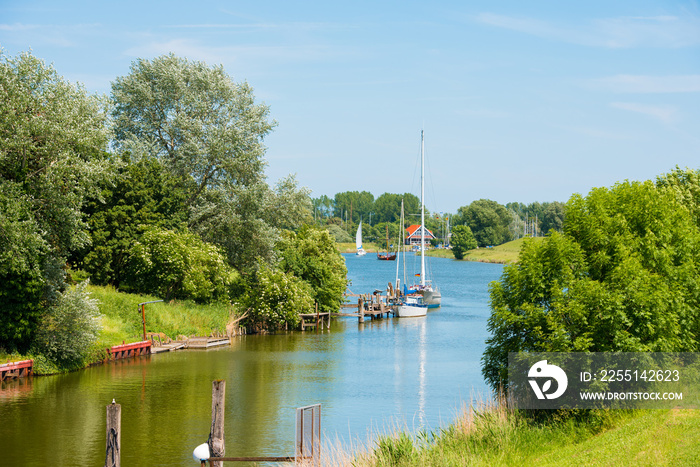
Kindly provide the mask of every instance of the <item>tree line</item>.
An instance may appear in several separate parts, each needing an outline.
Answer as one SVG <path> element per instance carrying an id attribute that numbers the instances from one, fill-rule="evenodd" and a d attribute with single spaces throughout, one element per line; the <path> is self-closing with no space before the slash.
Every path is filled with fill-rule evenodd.
<path id="1" fill-rule="evenodd" d="M 456 213 L 431 213 L 426 210 L 426 225 L 438 238 L 437 243 L 446 243 L 448 235 L 457 226 L 467 226 L 478 247 L 494 246 L 526 236 L 544 236 L 551 230 L 561 231 L 564 219 L 564 202 L 537 202 L 526 204 L 514 202 L 503 205 L 493 200 L 479 199 L 459 208 Z M 386 228 L 388 224 L 392 239 L 398 239 L 401 203 L 403 199 L 407 225 L 419 223 L 420 199 L 411 193 L 400 194 L 384 193 L 375 199 L 373 195 L 366 191 L 347 191 L 335 194 L 333 199 L 325 195 L 312 199 L 315 222 L 323 225 L 340 227 L 330 229 L 338 241 L 351 242 L 358 223 L 363 221 L 363 237 L 368 241 L 381 242 L 386 236 Z M 465 232 L 463 228 L 457 231 Z"/>
<path id="2" fill-rule="evenodd" d="M 0 55 L 0 349 L 34 352 L 60 361 L 80 359 L 79 344 L 93 341 L 99 326 L 99 312 L 83 285 L 71 287 L 73 273 L 87 274 L 93 283 L 113 286 L 123 291 L 154 294 L 166 299 L 234 303 L 250 325 L 270 329 L 297 322 L 299 312 L 311 312 L 317 302 L 321 311 L 337 310 L 345 290 L 346 268 L 327 230 L 314 226 L 309 192 L 290 175 L 271 188 L 265 180 L 264 139 L 277 126 L 266 105 L 256 102 L 251 86 L 234 81 L 221 66 L 211 66 L 170 54 L 150 60 L 136 59 L 127 75 L 114 79 L 110 96 L 89 95 L 83 87 L 66 81 L 55 69 L 27 52 L 14 57 Z"/>

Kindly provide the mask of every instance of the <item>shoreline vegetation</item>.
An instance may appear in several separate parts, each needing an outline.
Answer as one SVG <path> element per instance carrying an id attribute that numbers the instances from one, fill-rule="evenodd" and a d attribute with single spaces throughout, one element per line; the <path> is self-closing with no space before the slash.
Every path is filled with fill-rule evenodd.
<path id="1" fill-rule="evenodd" d="M 691 409 L 653 410 L 599 410 L 591 417 L 580 419 L 568 418 L 556 421 L 538 422 L 528 418 L 523 412 L 509 411 L 504 404 L 480 404 L 475 407 L 464 408 L 452 423 L 434 432 L 419 431 L 412 436 L 407 429 L 396 429 L 362 443 L 348 443 L 337 442 L 324 449 L 322 464 L 347 467 L 456 466 L 532 465 L 547 466 L 616 465 L 698 465 L 700 458 L 700 412 Z"/>
<path id="2" fill-rule="evenodd" d="M 520 250 L 526 238 L 535 241 L 541 241 L 544 237 L 527 237 L 511 241 L 497 246 L 484 248 L 478 248 L 465 252 L 463 260 L 456 260 L 451 249 L 443 249 L 433 248 L 426 250 L 426 255 L 429 256 L 453 259 L 457 261 L 471 261 L 502 264 L 513 264 L 517 262 Z M 355 243 L 338 243 L 338 248 L 341 253 L 355 253 Z M 365 249 L 368 254 L 384 251 L 382 247 L 372 243 L 367 243 Z"/>

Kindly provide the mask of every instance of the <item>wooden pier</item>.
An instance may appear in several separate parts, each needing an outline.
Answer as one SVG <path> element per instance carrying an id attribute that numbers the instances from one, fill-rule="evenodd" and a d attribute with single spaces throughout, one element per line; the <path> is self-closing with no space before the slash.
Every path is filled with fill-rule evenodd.
<path id="1" fill-rule="evenodd" d="M 330 329 L 331 318 L 331 313 L 327 312 L 323 313 L 318 313 L 300 314 L 301 321 L 300 325 L 303 332 L 307 327 L 314 327 L 319 330 L 323 330 L 324 325 L 326 329 Z"/>
<path id="2" fill-rule="evenodd" d="M 150 340 L 127 344 L 117 345 L 107 349 L 108 357 L 106 359 L 113 360 L 138 356 L 143 355 L 151 354 L 151 348 L 152 344 Z"/>
<path id="3" fill-rule="evenodd" d="M 24 361 L 13 362 L 9 362 L 5 364 L 0 364 L 0 381 L 5 381 L 6 379 L 17 378 L 23 378 L 29 376 L 33 374 L 33 360 L 22 360 Z"/>
<path id="4" fill-rule="evenodd" d="M 353 308 L 358 311 L 350 313 L 345 312 L 336 313 L 337 316 L 345 316 L 358 317 L 359 322 L 363 323 L 366 317 L 373 319 L 389 318 L 390 315 L 395 315 L 395 305 L 391 302 L 392 297 L 379 294 L 375 292 L 374 294 L 362 294 L 358 295 L 352 294 L 345 295 L 351 297 L 358 297 L 358 304 L 344 304 L 341 308 Z"/>
<path id="5" fill-rule="evenodd" d="M 186 348 L 191 349 L 206 349 L 230 344 L 230 339 L 227 337 L 190 337 L 186 342 Z"/>

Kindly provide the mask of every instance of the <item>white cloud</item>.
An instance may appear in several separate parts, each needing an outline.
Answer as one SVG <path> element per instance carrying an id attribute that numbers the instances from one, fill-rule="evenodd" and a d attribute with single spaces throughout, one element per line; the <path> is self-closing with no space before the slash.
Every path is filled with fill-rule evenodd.
<path id="1" fill-rule="evenodd" d="M 658 120 L 664 123 L 673 123 L 677 118 L 677 109 L 667 106 L 654 106 L 642 104 L 625 102 L 614 102 L 609 105 L 614 108 L 640 113 Z"/>
<path id="2" fill-rule="evenodd" d="M 659 76 L 631 75 L 616 75 L 614 76 L 594 80 L 590 82 L 594 87 L 601 88 L 614 92 L 627 93 L 683 93 L 700 92 L 700 75 L 681 75 Z"/>
<path id="3" fill-rule="evenodd" d="M 664 48 L 674 48 L 700 45 L 700 17 L 692 15 L 681 16 L 625 17 L 595 19 L 586 24 L 558 24 L 533 18 L 513 17 L 488 13 L 483 13 L 476 16 L 476 21 L 482 23 L 539 37 L 588 46 L 612 48 L 653 47 Z"/>

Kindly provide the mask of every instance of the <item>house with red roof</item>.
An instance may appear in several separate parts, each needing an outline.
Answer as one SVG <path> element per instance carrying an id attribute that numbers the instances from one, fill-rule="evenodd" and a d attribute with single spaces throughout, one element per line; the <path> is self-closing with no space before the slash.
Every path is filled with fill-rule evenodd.
<path id="1" fill-rule="evenodd" d="M 406 229 L 408 234 L 405 238 L 405 245 L 416 246 L 420 247 L 421 237 L 421 225 L 412 225 Z M 436 238 L 433 234 L 429 229 L 425 228 L 425 245 L 427 246 L 430 244 L 430 240 Z"/>

